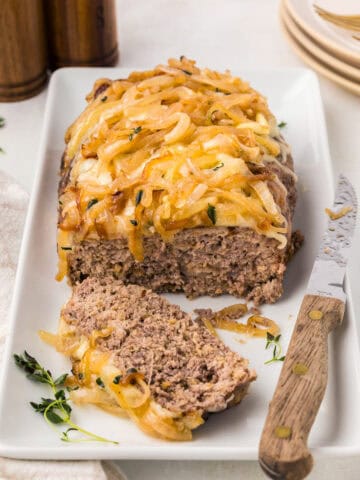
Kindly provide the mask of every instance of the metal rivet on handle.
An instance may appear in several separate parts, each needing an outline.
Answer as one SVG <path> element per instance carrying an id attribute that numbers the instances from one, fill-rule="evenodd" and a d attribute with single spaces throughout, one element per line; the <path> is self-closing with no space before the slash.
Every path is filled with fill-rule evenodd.
<path id="1" fill-rule="evenodd" d="M 275 435 L 279 438 L 285 439 L 290 437 L 290 436 L 292 432 L 291 428 L 287 426 L 277 426 L 274 431 Z"/>
<path id="2" fill-rule="evenodd" d="M 305 364 L 299 363 L 297 363 L 293 365 L 292 370 L 294 374 L 299 375 L 303 375 L 307 373 L 308 372 L 308 368 Z"/>
<path id="3" fill-rule="evenodd" d="M 321 311 L 317 310 L 311 310 L 309 313 L 309 315 L 310 319 L 314 320 L 318 320 L 322 319 L 323 315 L 323 313 Z"/>

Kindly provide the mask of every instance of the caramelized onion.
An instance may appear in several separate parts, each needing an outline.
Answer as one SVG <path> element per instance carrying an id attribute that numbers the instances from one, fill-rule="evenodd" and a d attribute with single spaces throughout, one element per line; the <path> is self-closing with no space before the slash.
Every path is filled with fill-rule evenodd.
<path id="1" fill-rule="evenodd" d="M 256 337 L 266 337 L 267 333 L 270 333 L 275 336 L 280 332 L 279 328 L 275 321 L 265 317 L 258 315 L 253 315 L 248 318 L 246 324 L 235 322 L 237 321 L 226 319 L 216 315 L 213 321 L 213 325 L 217 328 L 238 333 L 245 334 Z"/>

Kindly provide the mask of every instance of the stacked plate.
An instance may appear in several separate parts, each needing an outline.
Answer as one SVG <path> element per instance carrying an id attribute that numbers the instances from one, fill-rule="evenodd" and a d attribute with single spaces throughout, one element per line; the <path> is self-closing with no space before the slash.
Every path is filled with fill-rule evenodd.
<path id="1" fill-rule="evenodd" d="M 360 95 L 360 33 L 357 29 L 356 23 L 360 20 L 360 0 L 347 0 L 347 2 L 340 2 L 336 0 L 281 0 L 280 7 L 280 18 L 285 36 L 296 53 L 314 70 L 355 94 Z M 330 16 L 326 12 L 331 12 Z"/>

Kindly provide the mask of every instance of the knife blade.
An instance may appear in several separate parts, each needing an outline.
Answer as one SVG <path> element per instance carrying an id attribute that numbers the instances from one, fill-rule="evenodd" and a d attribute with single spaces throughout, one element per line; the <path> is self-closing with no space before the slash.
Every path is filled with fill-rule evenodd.
<path id="1" fill-rule="evenodd" d="M 356 223 L 357 211 L 357 198 L 353 187 L 349 180 L 344 175 L 340 175 L 335 196 L 334 206 L 332 210 L 336 213 L 347 208 L 352 209 L 338 219 L 329 217 L 328 226 L 322 239 L 318 253 L 316 257 L 306 292 L 309 294 L 339 298 L 345 302 L 346 298 L 343 288 L 343 283 L 346 270 L 346 265 L 349 257 L 352 238 L 354 233 Z"/>
<path id="2" fill-rule="evenodd" d="M 312 470 L 313 458 L 307 446 L 307 439 L 324 395 L 327 382 L 328 355 L 327 351 L 328 335 L 335 328 L 341 324 L 344 315 L 346 298 L 343 286 L 347 263 L 350 253 L 351 241 L 354 233 L 357 213 L 357 201 L 354 188 L 346 177 L 341 175 L 338 182 L 332 211 L 328 212 L 330 217 L 315 260 L 306 292 L 300 308 L 280 376 L 268 412 L 261 437 L 259 448 L 259 464 L 270 478 L 288 480 L 302 480 Z"/>

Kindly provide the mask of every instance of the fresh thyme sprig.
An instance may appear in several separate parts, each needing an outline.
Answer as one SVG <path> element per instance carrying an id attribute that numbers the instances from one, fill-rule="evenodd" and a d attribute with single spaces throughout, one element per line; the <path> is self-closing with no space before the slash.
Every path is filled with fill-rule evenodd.
<path id="1" fill-rule="evenodd" d="M 264 363 L 265 364 L 269 364 L 278 361 L 284 361 L 285 357 L 286 356 L 281 356 L 282 350 L 280 343 L 281 334 L 275 336 L 268 332 L 267 333 L 267 340 L 266 344 L 265 349 L 267 349 L 273 345 L 273 350 L 272 354 L 273 354 L 272 358 Z"/>
<path id="2" fill-rule="evenodd" d="M 69 403 L 70 399 L 66 396 L 65 389 L 70 390 L 65 384 L 68 375 L 64 374 L 54 379 L 51 372 L 40 365 L 38 361 L 25 351 L 23 356 L 14 354 L 14 359 L 17 366 L 26 373 L 27 378 L 34 381 L 48 385 L 53 392 L 54 398 L 46 398 L 42 397 L 40 403 L 30 402 L 30 404 L 35 411 L 41 413 L 44 417 L 45 421 L 49 424 L 52 429 L 59 433 L 57 429 L 54 425 L 66 424 L 70 427 L 61 433 L 60 437 L 62 441 L 69 442 L 81 442 L 96 441 L 108 443 L 118 444 L 118 442 L 109 440 L 88 431 L 72 422 L 71 417 L 72 409 Z M 84 434 L 81 438 L 77 439 L 70 438 L 69 432 L 74 431 Z"/>

